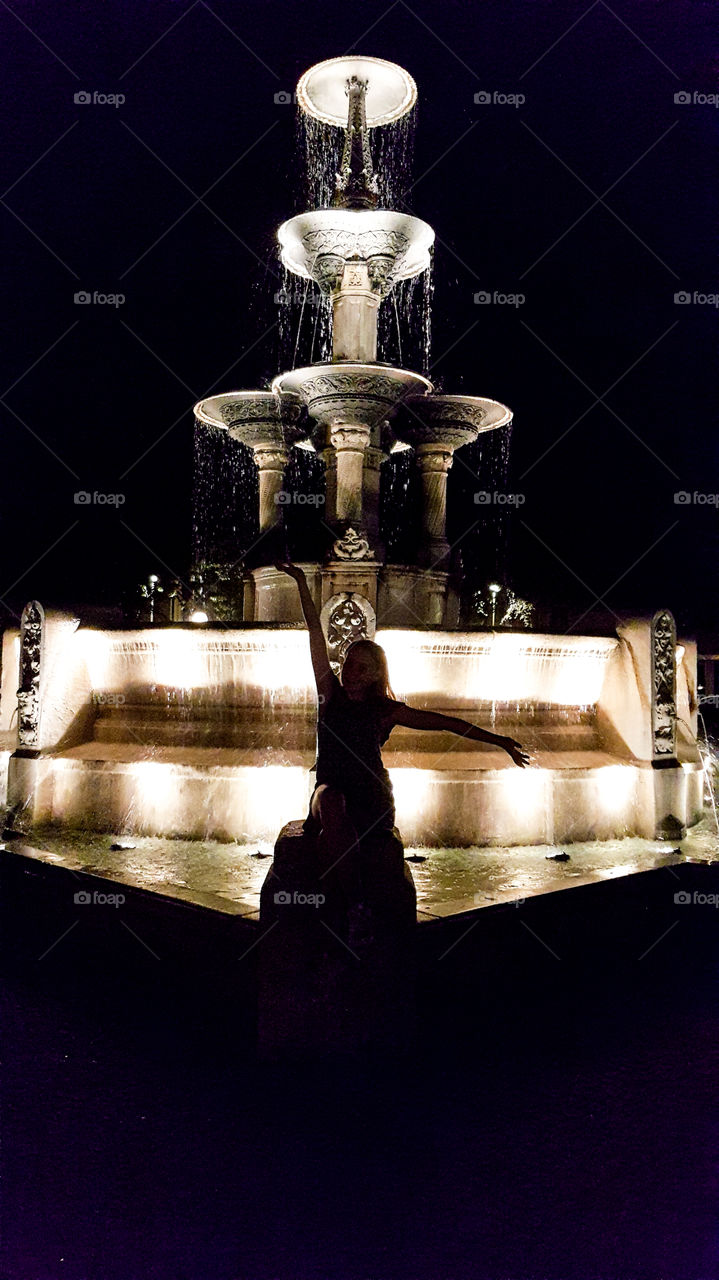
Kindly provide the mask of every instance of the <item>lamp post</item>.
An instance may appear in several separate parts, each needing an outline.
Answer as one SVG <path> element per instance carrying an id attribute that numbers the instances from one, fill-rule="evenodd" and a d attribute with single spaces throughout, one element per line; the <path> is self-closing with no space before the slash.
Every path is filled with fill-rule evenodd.
<path id="1" fill-rule="evenodd" d="M 492 598 L 492 620 L 491 624 L 493 630 L 495 627 L 496 605 L 496 599 L 498 594 L 502 589 L 500 584 L 493 583 L 488 584 L 488 589 Z"/>

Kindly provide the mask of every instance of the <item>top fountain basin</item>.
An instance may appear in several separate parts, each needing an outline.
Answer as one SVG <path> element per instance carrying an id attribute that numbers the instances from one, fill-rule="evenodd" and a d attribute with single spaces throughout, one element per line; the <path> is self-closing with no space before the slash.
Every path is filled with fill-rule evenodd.
<path id="1" fill-rule="evenodd" d="M 453 449 L 459 448 L 474 441 L 481 433 L 499 428 L 511 422 L 513 415 L 511 410 L 499 402 L 481 397 L 431 394 L 427 395 L 410 395 L 404 399 L 392 424 L 393 434 L 401 441 L 414 447 L 437 444 Z"/>
<path id="2" fill-rule="evenodd" d="M 399 212 L 380 210 L 355 210 L 334 208 L 307 212 L 296 216 L 282 224 L 277 232 L 283 265 L 295 274 L 316 280 L 321 286 L 328 283 L 326 265 L 329 261 L 333 266 L 332 276 L 337 277 L 337 265 L 351 259 L 371 263 L 375 259 L 390 263 L 387 273 L 392 281 L 412 278 L 430 266 L 430 253 L 434 240 L 434 231 L 428 224 L 417 218 Z"/>
<path id="3" fill-rule="evenodd" d="M 197 403 L 194 409 L 196 419 L 205 424 L 227 430 L 232 437 L 252 448 L 285 448 L 305 440 L 307 435 L 306 427 L 299 424 L 303 406 L 299 395 L 270 390 L 233 392 L 208 398 Z"/>
<path id="4" fill-rule="evenodd" d="M 366 98 L 366 123 L 369 128 L 394 122 L 411 110 L 417 98 L 417 89 L 414 79 L 401 67 L 384 59 L 358 56 L 345 56 L 326 60 L 313 66 L 303 74 L 297 85 L 297 102 L 305 113 L 327 124 L 345 128 L 347 124 L 348 108 L 346 89 L 347 82 L 352 76 L 368 83 Z"/>

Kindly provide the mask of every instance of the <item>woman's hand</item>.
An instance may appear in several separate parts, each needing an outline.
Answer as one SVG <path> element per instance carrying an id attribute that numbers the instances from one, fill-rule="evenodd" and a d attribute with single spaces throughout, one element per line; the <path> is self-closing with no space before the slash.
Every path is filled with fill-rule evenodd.
<path id="1" fill-rule="evenodd" d="M 278 571 L 285 572 L 297 582 L 306 577 L 302 568 L 289 562 L 277 562 L 274 566 Z"/>
<path id="2" fill-rule="evenodd" d="M 528 753 L 524 750 L 519 742 L 510 737 L 504 737 L 501 742 L 501 746 L 518 766 L 523 767 L 529 763 L 530 757 Z"/>

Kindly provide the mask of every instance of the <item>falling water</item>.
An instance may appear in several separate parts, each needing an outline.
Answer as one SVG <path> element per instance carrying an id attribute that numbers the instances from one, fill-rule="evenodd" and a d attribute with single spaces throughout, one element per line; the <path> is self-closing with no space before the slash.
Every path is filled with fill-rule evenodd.
<path id="1" fill-rule="evenodd" d="M 420 481 L 414 462 L 414 450 L 409 449 L 394 453 L 383 465 L 381 471 L 380 516 L 382 535 L 385 543 L 387 563 L 413 564 L 419 538 L 419 512 L 421 508 Z"/>
<path id="2" fill-rule="evenodd" d="M 456 456 L 448 478 L 448 517 L 447 532 L 451 544 L 461 539 L 461 559 L 468 586 L 484 587 L 493 579 L 505 584 L 508 571 L 508 542 L 513 505 L 482 500 L 483 495 L 506 494 L 508 478 L 512 423 L 504 427 L 480 434 L 475 442 L 460 451 Z"/>
<path id="3" fill-rule="evenodd" d="M 293 560 L 314 562 L 321 561 L 327 546 L 328 531 L 324 523 L 325 509 L 325 467 L 318 455 L 307 450 L 295 448 L 291 450 L 284 483 L 290 491 L 306 500 L 287 504 L 283 509 L 283 517 L 289 553 Z"/>
<path id="4" fill-rule="evenodd" d="M 325 124 L 306 114 L 298 108 L 296 121 L 297 167 L 305 175 L 305 188 L 298 191 L 299 208 L 328 208 L 331 204 L 335 189 L 336 175 L 340 166 L 344 142 L 344 129 Z M 377 178 L 380 208 L 395 209 L 404 207 L 404 198 L 411 183 L 416 117 L 416 106 L 397 122 L 371 129 L 369 136 L 374 170 Z"/>
<path id="5" fill-rule="evenodd" d="M 344 131 L 337 127 L 325 124 L 306 114 L 298 108 L 296 118 L 297 169 L 302 172 L 305 180 L 303 189 L 301 184 L 297 184 L 298 211 L 305 208 L 330 208 L 335 187 L 336 175 L 339 170 L 344 140 Z"/>
<path id="6" fill-rule="evenodd" d="M 417 110 L 416 106 L 399 120 L 389 125 L 370 130 L 370 143 L 374 168 L 377 178 L 379 193 L 379 208 L 405 210 L 404 199 L 411 185 Z"/>
<path id="7" fill-rule="evenodd" d="M 194 566 L 236 562 L 243 548 L 247 547 L 257 535 L 257 473 L 250 450 L 222 429 L 195 423 L 194 444 L 193 527 L 192 547 Z"/>
<path id="8" fill-rule="evenodd" d="M 428 375 L 431 359 L 431 307 L 433 291 L 433 263 L 425 271 L 410 279 L 399 281 L 380 305 L 378 320 L 378 359 Z"/>

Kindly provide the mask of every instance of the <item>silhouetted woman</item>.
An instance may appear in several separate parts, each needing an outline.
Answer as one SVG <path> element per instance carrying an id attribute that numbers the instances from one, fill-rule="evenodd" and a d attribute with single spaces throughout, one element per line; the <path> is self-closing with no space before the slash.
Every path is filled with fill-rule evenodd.
<path id="1" fill-rule="evenodd" d="M 517 765 L 524 766 L 530 758 L 516 740 L 488 732 L 460 718 L 413 708 L 396 699 L 389 682 L 386 654 L 380 646 L 366 639 L 357 640 L 347 649 L 340 681 L 331 669 L 321 624 L 302 569 L 292 563 L 279 563 L 274 566 L 296 580 L 304 616 L 309 632 L 311 657 L 318 694 L 316 781 L 304 827 L 307 834 L 322 835 L 329 867 L 336 868 L 350 911 L 350 929 L 362 926 L 362 887 L 359 841 L 372 834 L 391 833 L 395 823 L 394 795 L 389 774 L 382 762 L 381 748 L 396 724 L 416 729 L 443 730 L 503 748 Z"/>

